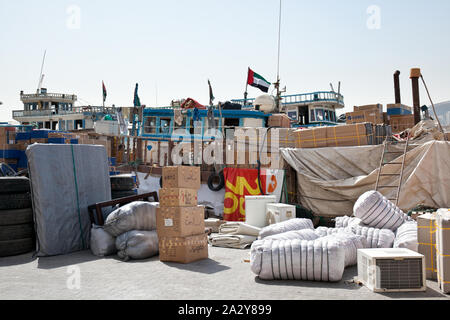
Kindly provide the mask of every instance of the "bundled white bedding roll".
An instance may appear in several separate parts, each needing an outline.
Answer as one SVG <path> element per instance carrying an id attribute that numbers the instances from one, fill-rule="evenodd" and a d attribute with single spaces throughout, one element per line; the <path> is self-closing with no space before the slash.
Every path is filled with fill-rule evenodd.
<path id="1" fill-rule="evenodd" d="M 366 244 L 368 248 L 392 248 L 394 243 L 395 235 L 391 230 L 387 229 L 379 229 L 360 226 L 350 226 L 352 227 L 340 228 L 333 228 L 319 227 L 314 231 L 321 237 L 341 232 L 348 232 L 363 236 L 366 240 Z"/>
<path id="2" fill-rule="evenodd" d="M 357 250 L 367 248 L 367 244 L 366 240 L 364 236 L 358 235 L 348 232 L 340 232 L 320 238 L 322 240 L 336 240 L 339 244 L 340 247 L 344 248 L 345 252 L 345 267 L 353 266 L 357 264 Z"/>
<path id="3" fill-rule="evenodd" d="M 320 237 L 315 233 L 316 232 L 312 229 L 304 229 L 302 230 L 296 230 L 270 236 L 269 236 L 263 239 L 266 240 L 314 240 Z"/>
<path id="4" fill-rule="evenodd" d="M 344 228 L 350 226 L 359 225 L 363 224 L 362 223 L 361 219 L 354 217 L 345 216 L 343 217 L 339 217 L 335 218 L 336 223 L 335 227 L 338 228 Z"/>
<path id="5" fill-rule="evenodd" d="M 416 252 L 418 252 L 418 226 L 416 221 L 411 221 L 405 223 L 398 228 L 396 233 L 396 237 L 394 241 L 394 248 L 406 248 Z"/>
<path id="6" fill-rule="evenodd" d="M 314 229 L 314 225 L 310 219 L 302 219 L 298 218 L 289 220 L 279 223 L 268 226 L 262 229 L 259 234 L 259 239 L 262 240 L 267 237 L 270 236 L 287 232 L 291 231 L 307 229 Z"/>
<path id="7" fill-rule="evenodd" d="M 370 227 L 381 229 L 389 229 L 395 232 L 404 222 L 412 220 L 400 209 L 389 200 L 377 191 L 370 191 L 363 194 L 357 201 L 354 206 L 354 216 L 361 219 L 364 224 Z"/>
<path id="8" fill-rule="evenodd" d="M 302 280 L 332 282 L 341 281 L 345 267 L 345 254 L 344 250 L 335 239 L 317 239 L 313 241 L 301 240 L 260 240 L 253 243 L 251 250 L 251 270 L 263 280 Z"/>

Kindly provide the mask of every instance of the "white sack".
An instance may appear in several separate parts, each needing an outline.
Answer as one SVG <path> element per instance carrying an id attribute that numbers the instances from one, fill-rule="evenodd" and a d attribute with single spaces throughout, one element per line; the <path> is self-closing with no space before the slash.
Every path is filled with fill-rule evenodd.
<path id="1" fill-rule="evenodd" d="M 341 281 L 345 267 L 345 256 L 344 249 L 340 247 L 335 240 L 324 240 L 318 239 L 313 241 L 301 240 L 260 240 L 253 243 L 251 250 L 251 270 L 263 280 L 302 280 L 332 282 Z"/>
<path id="2" fill-rule="evenodd" d="M 364 224 L 370 227 L 381 229 L 389 229 L 395 232 L 404 222 L 412 220 L 400 209 L 389 200 L 377 191 L 370 191 L 363 194 L 356 202 L 354 208 L 354 216 L 361 219 Z"/>
<path id="3" fill-rule="evenodd" d="M 219 233 L 221 234 L 238 235 L 246 235 L 251 236 L 258 237 L 259 233 L 261 230 L 261 228 L 255 227 L 242 222 L 226 222 L 226 223 L 219 226 Z"/>
<path id="4" fill-rule="evenodd" d="M 340 247 L 344 248 L 345 254 L 345 267 L 353 266 L 357 264 L 357 253 L 358 249 L 362 249 L 367 248 L 367 242 L 365 237 L 351 233 L 347 232 L 339 232 L 337 233 L 320 238 L 322 240 L 334 240 L 338 242 Z"/>
<path id="5" fill-rule="evenodd" d="M 94 224 L 91 229 L 90 248 L 93 254 L 97 256 L 102 257 L 108 256 L 117 253 L 115 242 L 115 238 L 108 233 L 100 226 Z"/>
<path id="6" fill-rule="evenodd" d="M 360 226 L 350 226 L 352 227 L 340 228 L 331 228 L 321 227 L 317 228 L 315 232 L 321 237 L 341 232 L 348 232 L 353 233 L 357 235 L 362 235 L 366 240 L 367 248 L 392 248 L 394 243 L 395 235 L 391 230 L 385 229 L 378 229 Z"/>
<path id="7" fill-rule="evenodd" d="M 140 230 L 149 231 L 156 230 L 156 210 L 159 204 L 154 202 L 153 203 L 140 201 L 136 201 L 128 204 L 116 210 L 109 215 L 105 223 L 104 228 L 108 233 L 116 237 L 131 230 Z"/>
<path id="8" fill-rule="evenodd" d="M 293 219 L 282 222 L 268 226 L 262 229 L 259 234 L 259 239 L 261 240 L 267 237 L 272 235 L 284 233 L 290 231 L 308 229 L 314 229 L 314 225 L 310 219 L 304 219 L 296 218 L 298 219 Z"/>
<path id="9" fill-rule="evenodd" d="M 263 239 L 265 240 L 315 240 L 320 237 L 313 231 L 315 230 L 312 229 L 305 229 L 301 230 L 296 230 L 283 233 L 270 236 L 269 236 Z"/>
<path id="10" fill-rule="evenodd" d="M 398 228 L 396 233 L 396 237 L 394 241 L 394 248 L 406 248 L 416 252 L 418 252 L 418 225 L 416 221 L 410 221 L 412 222 L 407 222 Z"/>
<path id="11" fill-rule="evenodd" d="M 116 247 L 118 251 L 118 257 L 126 261 L 132 259 L 146 259 L 156 255 L 159 253 L 158 237 L 156 231 L 137 231 L 133 230 L 135 231 L 130 231 L 119 236 L 116 240 Z"/>
<path id="12" fill-rule="evenodd" d="M 344 228 L 350 226 L 362 225 L 362 222 L 360 218 L 354 217 L 345 216 L 343 217 L 336 217 L 335 219 L 336 223 L 335 227 L 338 228 Z"/>

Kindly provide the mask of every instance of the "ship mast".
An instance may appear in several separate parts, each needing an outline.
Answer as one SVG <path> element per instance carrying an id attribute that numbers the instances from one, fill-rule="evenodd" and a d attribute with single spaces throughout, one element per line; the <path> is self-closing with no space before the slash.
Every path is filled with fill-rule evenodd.
<path id="1" fill-rule="evenodd" d="M 274 84 L 277 91 L 275 100 L 276 102 L 276 110 L 279 114 L 281 111 L 281 95 L 282 91 L 280 89 L 280 62 L 281 42 L 281 32 L 282 12 L 282 0 L 280 0 L 279 13 L 279 20 L 278 41 L 278 51 L 277 72 L 277 82 Z"/>

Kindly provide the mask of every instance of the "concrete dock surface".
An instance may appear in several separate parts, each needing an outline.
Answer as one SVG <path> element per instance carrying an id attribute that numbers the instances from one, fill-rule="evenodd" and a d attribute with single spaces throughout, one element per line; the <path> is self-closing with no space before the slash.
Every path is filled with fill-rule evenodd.
<path id="1" fill-rule="evenodd" d="M 351 282 L 357 274 L 356 267 L 346 269 L 343 280 L 338 283 L 299 281 L 261 281 L 250 271 L 250 263 L 243 261 L 249 259 L 249 250 L 229 249 L 209 246 L 209 259 L 192 263 L 187 265 L 160 262 L 158 256 L 147 260 L 123 262 L 116 256 L 98 258 L 89 251 L 76 252 L 68 255 L 33 259 L 32 253 L 13 257 L 0 258 L 0 300 L 24 299 L 29 300 L 193 300 L 393 300 L 407 299 L 422 300 L 448 300 L 450 296 L 440 293 L 436 281 L 427 281 L 427 292 L 383 293 L 374 293 L 365 287 Z"/>

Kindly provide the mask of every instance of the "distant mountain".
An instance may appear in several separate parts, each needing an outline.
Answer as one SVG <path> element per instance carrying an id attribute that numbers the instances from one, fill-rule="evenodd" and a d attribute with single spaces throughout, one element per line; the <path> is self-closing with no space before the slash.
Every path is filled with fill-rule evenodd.
<path id="1" fill-rule="evenodd" d="M 443 102 L 436 104 L 435 105 L 436 112 L 443 127 L 450 127 L 450 101 L 446 101 L 448 102 Z M 429 106 L 430 110 L 430 112 L 433 116 L 433 111 L 432 106 Z"/>

